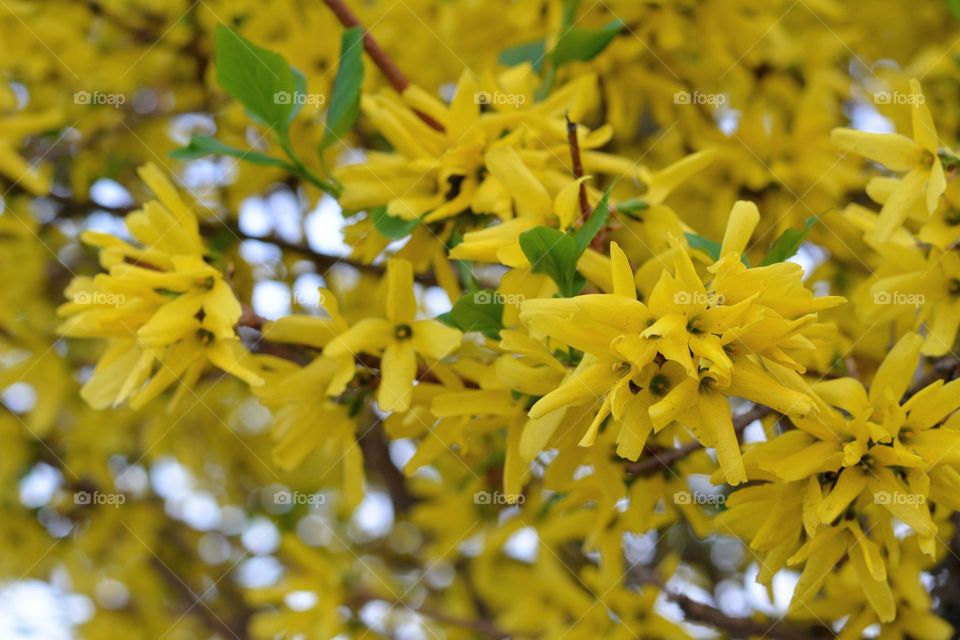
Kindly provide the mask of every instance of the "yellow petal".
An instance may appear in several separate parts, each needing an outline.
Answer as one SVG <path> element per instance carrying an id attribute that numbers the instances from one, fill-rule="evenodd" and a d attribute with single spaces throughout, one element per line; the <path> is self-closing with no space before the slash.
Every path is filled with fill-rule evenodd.
<path id="1" fill-rule="evenodd" d="M 416 313 L 416 302 L 413 292 L 413 267 L 409 261 L 398 258 L 393 258 L 387 261 L 386 276 L 387 281 L 386 304 L 386 317 L 395 324 L 412 324 Z"/>
<path id="2" fill-rule="evenodd" d="M 414 323 L 412 327 L 413 332 L 412 337 L 413 345 L 417 352 L 428 356 L 434 359 L 440 359 L 449 355 L 459 346 L 461 339 L 461 333 L 456 329 L 445 325 L 440 322 L 432 320 L 422 320 Z"/>
<path id="3" fill-rule="evenodd" d="M 383 411 L 406 411 L 410 405 L 413 383 L 417 369 L 416 355 L 410 340 L 392 342 L 385 350 L 381 362 L 381 376 L 377 400 L 378 404 Z"/>
<path id="4" fill-rule="evenodd" d="M 845 151 L 852 152 L 885 165 L 889 169 L 896 171 L 906 171 L 919 165 L 922 158 L 922 150 L 914 141 L 907 137 L 899 134 L 879 133 L 873 133 L 844 128 L 839 128 L 831 131 L 830 138 L 832 143 Z"/>
<path id="5" fill-rule="evenodd" d="M 740 200 L 736 202 L 731 210 L 721 248 L 721 256 L 731 252 L 739 254 L 744 252 L 751 236 L 760 218 L 758 209 L 753 202 Z"/>

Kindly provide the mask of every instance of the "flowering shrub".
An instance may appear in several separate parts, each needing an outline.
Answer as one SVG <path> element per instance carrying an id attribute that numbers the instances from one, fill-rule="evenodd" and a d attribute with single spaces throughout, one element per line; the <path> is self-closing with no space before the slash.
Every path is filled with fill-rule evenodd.
<path id="1" fill-rule="evenodd" d="M 185 638 L 485 637 L 582 638 L 862 638 L 947 640 L 958 626 L 960 474 L 960 156 L 953 150 L 960 125 L 960 8 L 956 2 L 718 2 L 608 0 L 231 2 L 53 0 L 0 6 L 0 29 L 6 48 L 0 85 L 0 398 L 3 435 L 2 570 L 8 592 L 41 583 L 60 602 L 86 602 L 61 631 L 78 637 Z M 0 636 L 20 637 L 3 626 L 17 602 L 0 595 Z"/>

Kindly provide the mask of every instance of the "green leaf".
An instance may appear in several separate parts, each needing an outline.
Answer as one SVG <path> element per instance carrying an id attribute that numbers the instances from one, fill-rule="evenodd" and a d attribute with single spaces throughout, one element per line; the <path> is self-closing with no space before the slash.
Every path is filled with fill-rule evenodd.
<path id="1" fill-rule="evenodd" d="M 458 274 L 460 281 L 468 292 L 475 292 L 480 288 L 476 277 L 469 263 L 463 260 L 454 260 L 453 262 Z M 447 250 L 451 250 L 463 241 L 460 231 L 455 229 L 451 235 Z"/>
<path id="2" fill-rule="evenodd" d="M 954 18 L 960 19 L 960 0 L 947 0 L 948 6 Z"/>
<path id="3" fill-rule="evenodd" d="M 546 44 L 544 40 L 540 40 L 518 45 L 507 49 L 501 52 L 498 58 L 499 63 L 506 66 L 515 66 L 523 63 L 528 62 L 532 65 L 535 72 L 539 73 L 546 55 Z"/>
<path id="4" fill-rule="evenodd" d="M 589 61 L 595 57 L 604 50 L 625 25 L 621 20 L 617 19 L 599 29 L 586 29 L 574 27 L 563 32 L 553 50 L 552 55 L 555 64 L 560 65 L 573 61 Z"/>
<path id="5" fill-rule="evenodd" d="M 451 312 L 446 312 L 435 316 L 434 319 L 450 327 L 455 328 L 459 328 L 452 318 Z"/>
<path id="6" fill-rule="evenodd" d="M 683 233 L 691 249 L 704 251 L 715 261 L 720 258 L 721 244 L 698 235 L 690 233 Z"/>
<path id="7" fill-rule="evenodd" d="M 420 219 L 407 220 L 387 214 L 386 206 L 382 206 L 371 210 L 370 213 L 374 226 L 380 234 L 391 240 L 395 240 L 403 238 L 409 235 L 420 223 Z"/>
<path id="8" fill-rule="evenodd" d="M 351 129 L 359 114 L 360 95 L 364 74 L 362 55 L 364 50 L 363 43 L 364 31 L 362 27 L 354 27 L 344 31 L 341 38 L 341 49 L 338 69 L 327 114 L 325 134 L 320 146 L 322 151 L 341 138 Z"/>
<path id="9" fill-rule="evenodd" d="M 171 151 L 169 155 L 173 159 L 188 160 L 214 155 L 225 155 L 235 157 L 254 164 L 290 169 L 288 163 L 284 160 L 253 151 L 246 151 L 231 147 L 211 137 L 205 136 L 193 136 L 187 146 Z"/>
<path id="10" fill-rule="evenodd" d="M 227 93 L 241 102 L 252 119 L 279 132 L 285 131 L 301 107 L 295 93 L 304 87 L 303 79 L 287 63 L 281 55 L 257 46 L 221 23 L 216 30 L 216 62 L 218 82 Z"/>
<path id="11" fill-rule="evenodd" d="M 477 331 L 492 339 L 500 340 L 500 331 L 502 327 L 503 305 L 497 292 L 487 289 L 463 295 L 453 306 L 450 316 L 457 328 L 464 332 Z"/>
<path id="12" fill-rule="evenodd" d="M 802 244 L 806 239 L 813 225 L 817 220 L 816 216 L 809 216 L 802 229 L 786 229 L 776 240 L 762 262 L 760 266 L 766 266 L 787 260 L 796 254 Z"/>
<path id="13" fill-rule="evenodd" d="M 640 212 L 649 208 L 649 204 L 642 198 L 633 198 L 620 202 L 617 206 L 618 211 L 626 214 L 631 217 L 636 217 Z"/>
<path id="14" fill-rule="evenodd" d="M 609 191 L 607 191 L 602 198 L 586 221 L 574 232 L 574 238 L 578 252 L 577 259 L 581 256 L 597 234 L 607 223 L 609 216 L 609 208 L 608 204 L 609 196 Z"/>
<path id="15" fill-rule="evenodd" d="M 578 259 L 582 252 L 578 251 L 577 244 L 573 236 L 550 227 L 540 226 L 521 233 L 519 237 L 521 248 L 531 264 L 532 272 L 547 274 L 557 285 L 562 296 L 571 297 L 576 294 L 585 282 L 576 269 Z"/>

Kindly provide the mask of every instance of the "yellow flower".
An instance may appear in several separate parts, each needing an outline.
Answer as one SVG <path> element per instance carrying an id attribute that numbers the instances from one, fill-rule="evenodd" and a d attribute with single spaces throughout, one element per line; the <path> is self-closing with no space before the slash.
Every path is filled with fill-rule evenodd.
<path id="1" fill-rule="evenodd" d="M 125 222 L 132 236 L 141 244 L 135 245 L 99 232 L 84 232 L 83 241 L 100 249 L 100 263 L 109 271 L 92 278 L 76 277 L 65 291 L 70 301 L 61 306 L 58 313 L 67 318 L 58 330 L 63 336 L 108 339 L 108 346 L 81 394 L 96 409 L 128 402 L 135 407 L 142 406 L 175 383 L 182 383 L 172 401 L 176 401 L 201 376 L 208 362 L 252 385 L 262 385 L 262 379 L 244 364 L 247 354 L 234 330 L 243 310 L 221 273 L 205 262 L 205 250 L 199 234 L 197 216 L 182 200 L 174 187 L 154 165 L 147 165 L 138 172 L 159 200 L 146 203 L 142 210 L 129 214 Z"/>
<path id="2" fill-rule="evenodd" d="M 884 181 L 876 184 L 875 191 L 883 205 L 877 224 L 867 238 L 875 242 L 884 242 L 901 226 L 915 204 L 920 204 L 927 217 L 935 211 L 946 188 L 946 180 L 940 156 L 940 147 L 938 135 L 919 83 L 916 79 L 911 79 L 911 115 L 913 134 L 912 139 L 900 134 L 872 133 L 843 128 L 835 129 L 831 134 L 832 142 L 846 151 L 851 151 L 883 165 L 892 171 L 906 173 L 897 181 Z"/>
<path id="3" fill-rule="evenodd" d="M 799 265 L 784 263 L 749 269 L 739 259 L 759 218 L 755 205 L 741 201 L 734 207 L 721 248 L 721 258 L 708 269 L 714 278 L 704 283 L 685 249 L 673 238 L 673 271 L 663 271 L 646 304 L 636 300 L 635 276 L 624 253 L 615 242 L 611 244 L 612 294 L 583 295 L 567 299 L 540 299 L 523 302 L 520 318 L 537 335 L 548 336 L 552 348 L 570 347 L 585 354 L 574 372 L 562 384 L 538 400 L 530 410 L 530 417 L 540 418 L 562 407 L 601 400 L 600 410 L 579 444 L 591 446 L 603 421 L 611 414 L 625 432 L 618 451 L 635 460 L 652 428 L 656 432 L 676 421 L 688 427 L 704 446 L 716 447 L 726 481 L 736 485 L 746 478 L 727 400 L 729 396 L 743 397 L 798 417 L 817 410 L 807 388 L 791 377 L 804 368 L 789 355 L 788 350 L 813 348 L 802 332 L 816 320 L 814 311 L 839 304 L 843 299 L 832 297 L 816 298 L 801 285 Z"/>
<path id="4" fill-rule="evenodd" d="M 451 354 L 460 343 L 460 332 L 434 320 L 416 320 L 417 303 L 413 293 L 413 271 L 409 261 L 394 258 L 387 261 L 386 278 L 385 317 L 367 317 L 335 337 L 325 348 L 325 354 L 334 357 L 346 355 L 354 356 L 364 353 L 380 356 L 380 384 L 377 399 L 383 411 L 406 411 L 410 406 L 413 384 L 417 371 L 417 356 L 425 357 L 430 362 L 441 359 Z"/>

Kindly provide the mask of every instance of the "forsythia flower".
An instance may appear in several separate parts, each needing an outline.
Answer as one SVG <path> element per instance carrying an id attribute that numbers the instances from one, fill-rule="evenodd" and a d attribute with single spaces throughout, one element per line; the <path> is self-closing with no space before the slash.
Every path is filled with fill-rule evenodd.
<path id="1" fill-rule="evenodd" d="M 196 215 L 182 200 L 174 187 L 155 165 L 145 165 L 138 174 L 159 199 L 126 216 L 127 227 L 139 246 L 100 232 L 84 232 L 83 241 L 100 249 L 100 263 L 109 272 L 93 277 L 76 277 L 65 292 L 70 301 L 60 307 L 59 313 L 66 318 L 58 331 L 68 337 L 108 339 L 107 348 L 81 393 L 95 409 L 128 402 L 135 407 L 144 405 L 174 383 L 182 383 L 175 400 L 195 383 L 209 363 L 253 385 L 262 384 L 262 379 L 242 362 L 247 354 L 234 330 L 243 310 L 222 274 L 205 261 L 206 251 L 199 233 Z"/>
<path id="2" fill-rule="evenodd" d="M 324 354 L 334 357 L 347 355 L 354 356 L 364 353 L 381 356 L 381 378 L 377 399 L 382 411 L 405 411 L 410 407 L 412 389 L 417 370 L 417 356 L 429 358 L 428 362 L 442 359 L 454 351 L 460 342 L 460 332 L 435 320 L 416 320 L 417 303 L 413 293 L 413 271 L 410 262 L 400 259 L 392 259 L 387 262 L 386 276 L 385 317 L 363 319 L 338 335 L 325 347 Z"/>
<path id="3" fill-rule="evenodd" d="M 748 478 L 765 482 L 733 493 L 728 503 L 729 510 L 716 519 L 719 525 L 750 540 L 750 547 L 764 556 L 760 581 L 766 583 L 781 566 L 806 563 L 795 592 L 792 610 L 799 611 L 815 599 L 825 578 L 848 552 L 857 577 L 857 582 L 880 621 L 889 623 L 896 615 L 896 600 L 888 579 L 887 564 L 896 562 L 899 545 L 894 536 L 893 518 L 904 523 L 914 530 L 920 551 L 932 557 L 936 551 L 938 526 L 930 503 L 960 509 L 960 474 L 954 466 L 960 458 L 960 416 L 960 379 L 949 383 L 938 380 L 901 403 L 911 379 L 906 373 L 916 369 L 923 339 L 912 332 L 901 339 L 879 367 L 867 392 L 855 378 L 840 378 L 812 384 L 822 410 L 814 414 L 792 418 L 796 429 L 786 431 L 770 441 L 756 445 L 745 456 Z"/>
<path id="4" fill-rule="evenodd" d="M 739 396 L 770 406 L 787 415 L 802 416 L 815 410 L 815 403 L 791 374 L 804 368 L 789 356 L 788 350 L 812 348 L 802 331 L 817 320 L 815 312 L 841 303 L 841 297 L 816 298 L 800 284 L 801 269 L 795 264 L 783 263 L 749 269 L 740 260 L 759 217 L 755 205 L 740 201 L 733 209 L 721 249 L 721 258 L 707 269 L 713 278 L 703 282 L 685 248 L 673 240 L 673 273 L 665 270 L 646 303 L 637 300 L 634 274 L 625 255 L 615 244 L 611 247 L 614 293 L 550 300 L 532 300 L 522 303 L 521 318 L 535 333 L 584 352 L 585 356 L 573 374 L 559 387 L 542 398 L 531 408 L 530 417 L 541 417 L 564 406 L 603 399 L 593 423 L 580 441 L 582 446 L 591 446 L 602 423 L 610 414 L 625 433 L 620 452 L 635 460 L 651 430 L 658 431 L 676 420 L 688 427 L 705 446 L 716 447 L 724 478 L 733 485 L 746 479 L 726 397 Z"/>
<path id="5" fill-rule="evenodd" d="M 947 184 L 940 156 L 940 143 L 935 126 L 918 81 L 914 79 L 910 80 L 911 93 L 911 114 L 913 134 L 912 140 L 900 134 L 872 133 L 840 128 L 833 131 L 831 137 L 835 144 L 846 151 L 851 151 L 882 164 L 892 171 L 906 172 L 899 180 L 889 181 L 875 178 L 868 187 L 868 192 L 883 205 L 877 224 L 868 237 L 875 242 L 884 242 L 903 224 L 914 205 L 919 204 L 926 219 L 934 212 Z"/>

